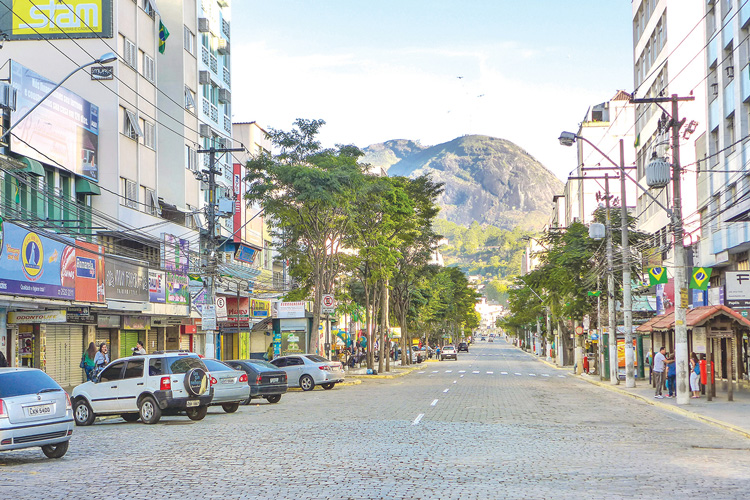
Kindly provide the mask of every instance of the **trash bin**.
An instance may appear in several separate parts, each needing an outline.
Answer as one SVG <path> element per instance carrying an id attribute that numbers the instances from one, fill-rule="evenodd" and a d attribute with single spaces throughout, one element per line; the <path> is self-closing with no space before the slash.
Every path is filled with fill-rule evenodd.
<path id="1" fill-rule="evenodd" d="M 584 372 L 591 374 L 596 374 L 596 353 L 587 353 L 584 359 Z"/>
<path id="2" fill-rule="evenodd" d="M 704 359 L 699 361 L 700 369 L 700 377 L 701 385 L 707 385 L 706 360 Z M 712 385 L 715 385 L 715 379 L 714 364 L 712 361 L 711 365 L 712 377 Z"/>

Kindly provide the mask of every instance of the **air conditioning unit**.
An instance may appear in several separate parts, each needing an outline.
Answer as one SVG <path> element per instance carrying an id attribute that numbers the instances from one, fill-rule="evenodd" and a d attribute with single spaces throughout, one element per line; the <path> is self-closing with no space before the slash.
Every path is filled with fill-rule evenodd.
<path id="1" fill-rule="evenodd" d="M 230 42 L 224 39 L 219 39 L 218 47 L 217 49 L 219 53 L 223 55 L 230 54 Z"/>
<path id="2" fill-rule="evenodd" d="M 208 18 L 199 18 L 198 21 L 198 31 L 202 33 L 209 32 L 210 30 L 210 22 Z"/>
<path id="3" fill-rule="evenodd" d="M 207 85 L 211 83 L 211 77 L 209 71 L 204 70 L 200 70 L 202 71 L 199 71 L 199 84 Z"/>
<path id="4" fill-rule="evenodd" d="M 16 104 L 17 90 L 7 83 L 2 83 L 0 87 L 0 108 L 8 109 L 12 111 L 16 111 Z"/>
<path id="5" fill-rule="evenodd" d="M 221 88 L 219 90 L 218 96 L 218 100 L 223 103 L 231 103 L 231 93 L 229 89 Z"/>
<path id="6" fill-rule="evenodd" d="M 205 137 L 209 137 L 213 134 L 212 133 L 210 125 L 206 124 L 200 124 L 199 127 L 199 132 L 200 136 Z"/>

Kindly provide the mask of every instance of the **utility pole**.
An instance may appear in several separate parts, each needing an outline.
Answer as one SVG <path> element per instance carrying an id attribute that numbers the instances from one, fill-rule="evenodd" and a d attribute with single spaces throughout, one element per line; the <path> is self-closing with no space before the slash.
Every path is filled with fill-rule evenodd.
<path id="1" fill-rule="evenodd" d="M 628 222 L 628 218 L 626 198 L 626 184 L 624 150 L 624 140 L 619 139 L 620 165 L 621 201 L 622 264 L 623 268 L 622 274 L 623 278 L 623 304 L 624 338 L 624 346 L 626 369 L 626 387 L 630 388 L 635 387 L 634 352 L 633 347 L 632 316 L 632 304 L 630 258 Z"/>
<path id="2" fill-rule="evenodd" d="M 607 243 L 606 246 L 608 271 L 607 275 L 608 289 L 608 348 L 609 352 L 608 354 L 610 378 L 611 385 L 619 385 L 617 347 L 617 332 L 615 312 L 615 298 L 613 252 L 612 233 L 610 213 L 609 175 L 605 174 L 606 232 Z"/>
<path id="3" fill-rule="evenodd" d="M 684 121 L 679 119 L 679 102 L 695 100 L 693 96 L 680 97 L 675 93 L 668 97 L 637 99 L 631 99 L 632 103 L 671 103 L 672 161 L 673 202 L 672 217 L 672 224 L 674 244 L 674 273 L 675 303 L 675 353 L 677 393 L 676 400 L 678 405 L 689 405 L 688 352 L 687 326 L 686 322 L 687 304 L 683 303 L 682 297 L 687 296 L 686 265 L 683 238 L 682 204 L 681 189 L 681 175 L 679 133 Z"/>
<path id="4" fill-rule="evenodd" d="M 244 152 L 244 148 L 217 148 L 212 145 L 209 149 L 198 149 L 197 153 L 209 153 L 209 166 L 208 170 L 202 170 L 203 177 L 208 184 L 209 197 L 207 209 L 207 217 L 208 235 L 206 241 L 206 248 L 208 276 L 206 276 L 206 300 L 211 305 L 215 304 L 215 298 L 216 288 L 215 283 L 217 276 L 216 235 L 216 174 L 220 172 L 216 167 L 216 153 Z M 215 332 L 211 330 L 205 332 L 206 334 L 207 346 L 212 345 L 213 349 L 210 357 L 215 357 L 217 346 L 215 343 Z M 237 306 L 239 315 L 239 300 Z"/>

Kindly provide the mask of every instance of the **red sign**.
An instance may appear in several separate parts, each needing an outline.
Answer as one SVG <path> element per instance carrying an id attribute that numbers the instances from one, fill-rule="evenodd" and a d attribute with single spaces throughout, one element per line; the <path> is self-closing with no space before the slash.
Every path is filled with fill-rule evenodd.
<path id="1" fill-rule="evenodd" d="M 250 299 L 247 297 L 239 297 L 239 311 L 237 305 L 238 301 L 236 297 L 226 297 L 228 322 L 231 323 L 237 324 L 238 314 L 239 313 L 239 323 L 248 323 L 250 315 Z"/>
<path id="2" fill-rule="evenodd" d="M 180 327 L 182 335 L 183 334 L 196 334 L 197 332 L 197 327 L 194 325 L 181 325 Z"/>
<path id="3" fill-rule="evenodd" d="M 72 255 L 64 255 L 62 261 L 63 273 L 69 269 L 75 271 L 75 300 L 80 301 L 105 303 L 104 267 L 104 255 L 102 246 L 76 240 L 77 247 Z M 69 264 L 66 260 L 70 259 Z"/>
<path id="4" fill-rule="evenodd" d="M 243 194 L 241 188 L 241 164 L 237 163 L 233 163 L 233 184 L 235 199 L 235 204 L 233 218 L 233 240 L 236 244 L 242 241 L 242 222 Z"/>

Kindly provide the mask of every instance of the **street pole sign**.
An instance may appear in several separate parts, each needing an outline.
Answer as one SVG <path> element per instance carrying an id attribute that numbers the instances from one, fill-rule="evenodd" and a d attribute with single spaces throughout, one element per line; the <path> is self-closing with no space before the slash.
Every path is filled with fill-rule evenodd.
<path id="1" fill-rule="evenodd" d="M 321 312 L 324 314 L 331 314 L 335 312 L 336 304 L 333 294 L 322 294 L 322 303 Z"/>

